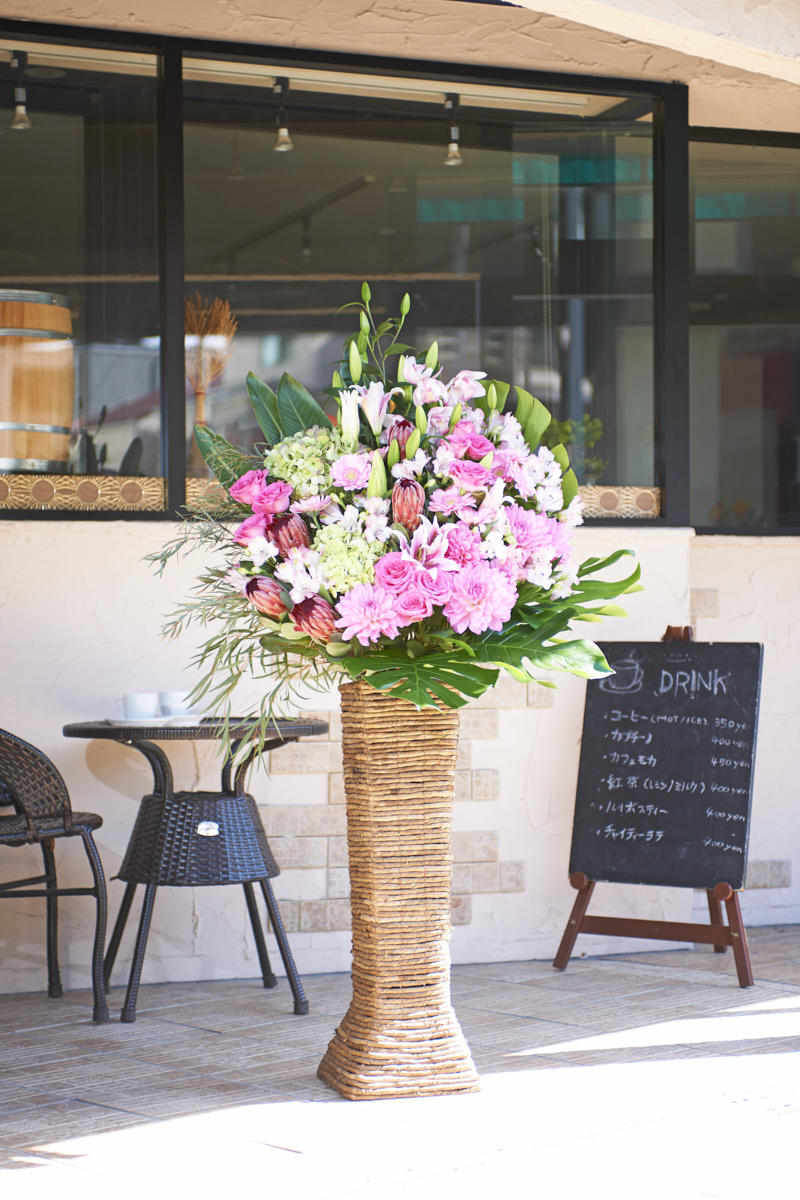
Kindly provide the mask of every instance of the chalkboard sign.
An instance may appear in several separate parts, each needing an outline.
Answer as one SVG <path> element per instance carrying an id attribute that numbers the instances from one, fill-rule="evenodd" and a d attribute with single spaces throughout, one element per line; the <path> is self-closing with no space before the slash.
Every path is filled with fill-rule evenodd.
<path id="1" fill-rule="evenodd" d="M 754 643 L 701 643 L 676 641 L 660 643 L 628 642 L 601 646 L 616 674 L 588 682 L 569 873 L 580 872 L 592 880 L 711 889 L 722 880 L 735 889 L 743 886 L 746 862 L 762 657 L 762 646 Z"/>

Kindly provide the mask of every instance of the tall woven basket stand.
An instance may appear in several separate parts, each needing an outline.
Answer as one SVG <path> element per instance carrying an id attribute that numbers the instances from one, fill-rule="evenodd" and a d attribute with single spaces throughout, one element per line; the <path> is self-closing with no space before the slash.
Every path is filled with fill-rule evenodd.
<path id="1" fill-rule="evenodd" d="M 450 1002 L 450 955 L 451 818 L 459 717 L 455 709 L 418 709 L 411 703 L 382 694 L 361 681 L 340 686 L 352 913 L 352 1001 L 318 1068 L 319 1077 L 350 1100 L 470 1092 L 480 1087 L 469 1049 Z"/>

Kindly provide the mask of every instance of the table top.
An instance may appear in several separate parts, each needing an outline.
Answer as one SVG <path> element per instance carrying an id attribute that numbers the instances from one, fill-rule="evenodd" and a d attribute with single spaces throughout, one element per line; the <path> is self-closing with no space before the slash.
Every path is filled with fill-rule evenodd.
<path id="1" fill-rule="evenodd" d="M 215 718 L 191 719 L 190 723 L 184 718 L 153 719 L 147 722 L 111 718 L 66 724 L 63 728 L 63 736 L 70 737 L 113 740 L 125 742 L 179 740 L 214 740 L 223 737 L 224 720 Z M 328 730 L 328 724 L 321 720 L 301 718 L 292 719 L 274 718 L 265 730 L 268 742 L 277 739 L 281 741 L 321 735 Z M 258 724 L 257 719 L 234 717 L 229 722 L 230 737 L 234 741 L 247 737 Z"/>

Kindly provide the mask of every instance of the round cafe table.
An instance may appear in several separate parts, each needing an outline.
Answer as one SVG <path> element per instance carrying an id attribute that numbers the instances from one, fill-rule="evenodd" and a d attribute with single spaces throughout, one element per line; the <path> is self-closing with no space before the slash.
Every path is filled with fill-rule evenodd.
<path id="1" fill-rule="evenodd" d="M 242 884 L 265 988 L 276 986 L 252 884 L 259 883 L 293 996 L 295 1013 L 306 1014 L 309 1009 L 270 882 L 279 872 L 268 843 L 253 797 L 244 790 L 246 774 L 258 751 L 254 750 L 234 770 L 233 755 L 258 722 L 235 717 L 230 721 L 231 753 L 222 765 L 220 791 L 174 791 L 172 767 L 163 744 L 175 741 L 220 740 L 225 726 L 220 719 L 171 718 L 159 721 L 105 720 L 74 723 L 63 726 L 65 737 L 112 740 L 134 747 L 146 757 L 153 771 L 153 793 L 144 796 L 118 877 L 127 884 L 104 960 L 105 979 L 108 984 L 137 886 L 144 885 L 145 892 L 121 1021 L 135 1022 L 137 997 L 156 893 L 159 886 L 204 886 Z M 317 720 L 277 719 L 270 723 L 262 752 L 278 749 L 287 743 L 326 732 L 327 724 Z"/>

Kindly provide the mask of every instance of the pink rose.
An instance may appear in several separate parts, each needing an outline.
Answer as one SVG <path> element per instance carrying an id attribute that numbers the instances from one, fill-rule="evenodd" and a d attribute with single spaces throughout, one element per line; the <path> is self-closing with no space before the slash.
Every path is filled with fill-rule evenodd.
<path id="1" fill-rule="evenodd" d="M 235 541 L 240 545 L 247 546 L 255 538 L 265 536 L 268 523 L 267 518 L 262 514 L 255 514 L 247 518 L 238 526 L 233 535 Z"/>
<path id="2" fill-rule="evenodd" d="M 492 480 L 492 476 L 488 470 L 479 463 L 467 460 L 454 460 L 447 468 L 448 476 L 460 487 L 467 491 L 473 491 L 484 490 Z"/>
<path id="3" fill-rule="evenodd" d="M 433 605 L 445 605 L 450 598 L 452 590 L 452 584 L 450 574 L 436 567 L 433 571 L 420 570 L 413 584 L 430 600 Z"/>
<path id="4" fill-rule="evenodd" d="M 419 569 L 415 562 L 405 557 L 399 551 L 394 551 L 383 556 L 376 562 L 374 570 L 376 583 L 389 591 L 396 591 L 404 589 L 412 585 Z"/>
<path id="5" fill-rule="evenodd" d="M 461 420 L 447 439 L 447 443 L 462 457 L 465 455 L 476 462 L 488 454 L 494 452 L 495 448 L 492 442 L 481 434 L 477 433 L 469 422 Z"/>
<path id="6" fill-rule="evenodd" d="M 403 627 L 426 618 L 433 613 L 433 605 L 430 599 L 419 586 L 413 584 L 397 595 L 395 602 L 395 610 L 398 626 Z"/>
<path id="7" fill-rule="evenodd" d="M 264 470 L 252 470 L 247 472 L 233 483 L 229 489 L 229 494 L 234 501 L 251 506 L 265 486 L 267 475 Z"/>
<path id="8" fill-rule="evenodd" d="M 251 502 L 254 512 L 270 515 L 283 512 L 288 509 L 292 489 L 288 483 L 279 480 L 262 487 L 255 499 Z"/>

